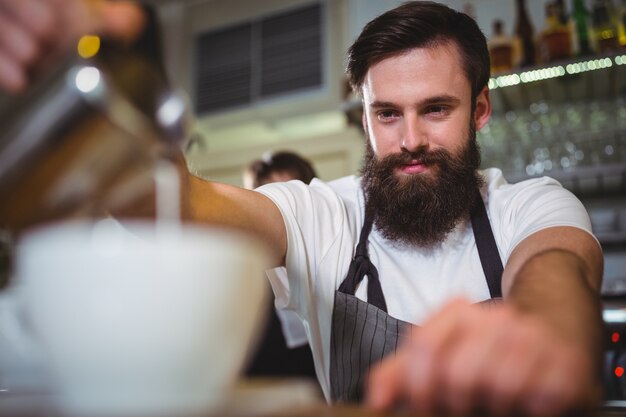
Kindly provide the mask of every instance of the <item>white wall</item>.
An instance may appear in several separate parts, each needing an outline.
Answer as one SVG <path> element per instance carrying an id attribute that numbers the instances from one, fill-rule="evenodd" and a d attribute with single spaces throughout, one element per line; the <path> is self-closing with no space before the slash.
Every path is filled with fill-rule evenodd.
<path id="1" fill-rule="evenodd" d="M 360 130 L 353 128 L 349 128 L 341 132 L 307 140 L 287 141 L 270 145 L 251 145 L 243 147 L 236 151 L 228 150 L 211 152 L 193 151 L 187 154 L 188 165 L 191 171 L 200 176 L 220 182 L 242 186 L 242 171 L 251 161 L 259 158 L 267 151 L 287 150 L 296 152 L 310 160 L 321 179 L 327 181 L 358 172 L 362 161 L 364 139 Z"/>

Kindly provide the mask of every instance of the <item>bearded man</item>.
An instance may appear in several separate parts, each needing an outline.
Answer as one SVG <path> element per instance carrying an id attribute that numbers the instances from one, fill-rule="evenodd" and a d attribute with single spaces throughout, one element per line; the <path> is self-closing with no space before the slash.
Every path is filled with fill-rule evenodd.
<path id="1" fill-rule="evenodd" d="M 440 410 L 467 412 L 478 408 L 501 414 L 512 412 L 538 416 L 553 415 L 596 404 L 597 400 L 602 328 L 599 294 L 603 256 L 582 203 L 550 177 L 508 184 L 499 169 L 478 170 L 480 160 L 474 133 L 488 122 L 491 110 L 488 86 L 489 57 L 485 38 L 471 17 L 435 3 L 417 0 L 388 11 L 367 24 L 349 51 L 348 75 L 353 88 L 361 96 L 364 110 L 363 124 L 368 140 L 362 178 L 353 176 L 326 183 L 314 179 L 309 186 L 299 181 L 266 185 L 254 191 L 206 181 L 192 175 L 186 176 L 186 206 L 194 220 L 243 228 L 262 236 L 275 253 L 274 266 L 286 266 L 288 279 L 272 281 L 278 306 L 296 311 L 303 320 L 314 358 L 318 378 L 328 401 L 364 401 L 376 408 L 391 408 L 400 402 L 425 412 Z M 6 70 L 0 72 L 0 86 L 18 90 L 25 79 Z"/>
<path id="2" fill-rule="evenodd" d="M 480 158 L 475 135 L 489 120 L 491 109 L 488 86 L 489 58 L 485 37 L 471 18 L 439 4 L 421 1 L 401 5 L 368 23 L 349 51 L 348 76 L 364 107 L 363 125 L 368 139 L 362 177 L 351 176 L 327 183 L 314 179 L 310 185 L 295 181 L 266 185 L 253 192 L 189 177 L 189 204 L 196 220 L 242 227 L 262 235 L 276 251 L 276 266 L 285 265 L 289 279 L 272 282 L 278 305 L 296 311 L 303 319 L 316 364 L 316 373 L 328 401 L 364 401 L 382 410 L 403 403 L 422 411 L 444 410 L 464 413 L 478 408 L 500 413 L 515 411 L 537 416 L 563 412 L 595 404 L 597 400 L 602 327 L 599 298 L 603 254 L 591 231 L 589 219 L 582 203 L 550 177 L 508 184 L 498 169 L 479 170 Z"/>

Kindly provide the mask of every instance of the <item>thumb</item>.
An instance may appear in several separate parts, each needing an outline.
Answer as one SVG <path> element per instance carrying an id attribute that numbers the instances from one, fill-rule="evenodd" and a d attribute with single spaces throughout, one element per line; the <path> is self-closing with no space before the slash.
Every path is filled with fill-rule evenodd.
<path id="1" fill-rule="evenodd" d="M 366 380 L 365 391 L 366 396 L 365 401 L 366 405 L 376 410 L 387 410 L 392 408 L 405 395 L 406 377 L 406 352 L 401 352 L 386 358 L 380 363 L 372 367 Z"/>
<path id="2" fill-rule="evenodd" d="M 125 43 L 134 41 L 141 34 L 145 27 L 147 18 L 142 8 L 134 2 L 130 1 L 105 1 L 93 3 L 97 17 L 97 32 L 104 37 Z"/>

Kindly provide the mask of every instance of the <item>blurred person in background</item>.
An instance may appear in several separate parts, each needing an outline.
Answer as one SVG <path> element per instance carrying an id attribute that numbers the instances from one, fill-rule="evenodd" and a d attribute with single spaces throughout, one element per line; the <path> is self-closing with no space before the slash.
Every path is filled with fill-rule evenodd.
<path id="1" fill-rule="evenodd" d="M 296 153 L 287 151 L 276 151 L 278 152 L 267 153 L 260 159 L 255 160 L 248 165 L 244 171 L 243 178 L 245 189 L 253 189 L 269 183 L 293 180 L 299 180 L 307 184 L 314 178 L 318 176 L 310 162 Z"/>
<path id="2" fill-rule="evenodd" d="M 236 227 L 260 235 L 275 252 L 274 267 L 286 266 L 288 282 L 272 283 L 278 304 L 296 310 L 306 326 L 320 384 L 328 401 L 362 401 L 379 410 L 403 404 L 422 412 L 487 410 L 502 415 L 513 412 L 536 416 L 550 416 L 597 405 L 599 398 L 599 379 L 602 355 L 602 322 L 599 292 L 602 274 L 602 253 L 582 203 L 550 177 L 508 184 L 498 169 L 479 170 L 480 155 L 474 134 L 490 120 L 491 108 L 488 85 L 490 64 L 486 40 L 474 20 L 441 4 L 413 0 L 387 12 L 367 24 L 349 50 L 347 67 L 350 83 L 361 98 L 364 110 L 363 123 L 367 138 L 362 177 L 351 176 L 328 183 L 314 179 L 309 185 L 296 181 L 267 184 L 254 191 L 208 181 L 188 173 L 185 201 L 193 221 Z M 19 91 L 27 77 L 14 76 L 11 84 L 5 75 L 3 84 Z M 13 56 L 13 65 L 23 68 L 24 57 Z M 5 1 L 0 13 L 19 2 Z"/>
<path id="3" fill-rule="evenodd" d="M 315 378 L 315 369 L 311 352 L 308 342 L 306 332 L 300 319 L 294 311 L 283 309 L 275 308 L 273 298 L 268 306 L 268 315 L 269 319 L 255 354 L 252 359 L 246 373 L 250 376 L 293 376 Z M 265 153 L 262 158 L 255 160 L 248 165 L 244 171 L 243 176 L 244 187 L 251 190 L 269 183 L 294 180 L 299 180 L 308 185 L 317 175 L 311 163 L 296 153 L 287 151 L 279 151 Z M 269 279 L 287 281 L 286 271 L 283 266 L 266 272 Z"/>

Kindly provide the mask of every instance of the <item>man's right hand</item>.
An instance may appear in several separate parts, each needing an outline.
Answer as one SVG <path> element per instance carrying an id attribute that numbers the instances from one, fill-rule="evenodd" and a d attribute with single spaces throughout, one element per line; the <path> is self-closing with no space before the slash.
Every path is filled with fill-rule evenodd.
<path id="1" fill-rule="evenodd" d="M 134 40 L 143 29 L 145 17 L 141 8 L 133 2 L 127 1 L 109 2 L 105 0 L 0 0 L 0 89 L 13 93 L 20 92 L 28 86 L 34 74 L 44 70 L 60 55 L 74 48 L 79 37 L 85 34 L 98 34 L 121 42 Z"/>

